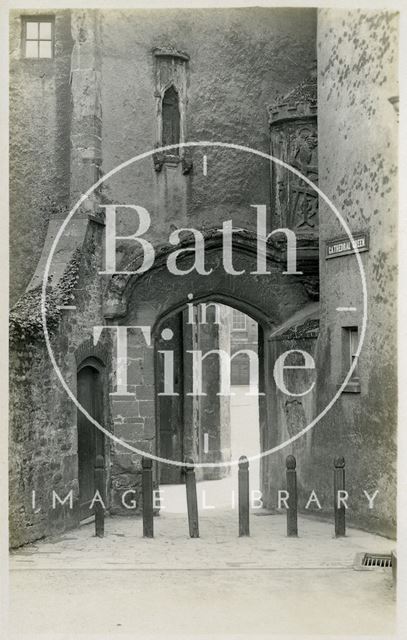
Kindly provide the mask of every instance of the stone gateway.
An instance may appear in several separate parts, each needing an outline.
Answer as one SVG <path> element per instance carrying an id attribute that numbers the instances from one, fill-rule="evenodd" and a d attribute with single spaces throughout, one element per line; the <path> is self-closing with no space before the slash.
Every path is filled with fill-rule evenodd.
<path id="1" fill-rule="evenodd" d="M 258 504 L 272 512 L 283 506 L 287 455 L 295 455 L 299 510 L 333 520 L 333 460 L 344 456 L 350 489 L 346 518 L 352 525 L 394 538 L 396 526 L 396 304 L 397 118 L 393 99 L 397 94 L 397 16 L 393 13 L 255 7 L 162 11 L 77 9 L 15 10 L 10 13 L 10 156 L 10 258 L 11 288 L 10 337 L 10 543 L 13 548 L 79 525 L 100 499 L 110 515 L 141 515 L 143 459 L 152 459 L 153 512 L 163 511 L 162 486 L 185 483 L 185 459 L 193 458 L 197 483 L 231 477 L 231 464 L 244 455 L 250 457 L 248 431 L 240 433 L 240 451 L 233 445 L 236 431 L 229 391 L 238 397 L 243 383 L 251 394 L 259 462 Z M 52 367 L 41 317 L 41 290 L 48 257 L 62 224 L 80 197 L 100 181 L 67 224 L 52 256 L 46 287 L 46 326 L 56 367 Z M 355 238 L 366 280 L 369 312 L 364 337 L 363 288 L 357 258 L 341 225 L 307 180 L 316 185 L 336 206 Z M 339 398 L 313 429 L 305 430 L 337 393 Z M 103 464 L 104 491 L 95 484 L 96 456 Z M 353 47 L 362 23 L 370 37 Z M 115 167 L 151 150 L 151 154 L 114 172 Z M 62 387 L 57 368 L 72 396 Z"/>

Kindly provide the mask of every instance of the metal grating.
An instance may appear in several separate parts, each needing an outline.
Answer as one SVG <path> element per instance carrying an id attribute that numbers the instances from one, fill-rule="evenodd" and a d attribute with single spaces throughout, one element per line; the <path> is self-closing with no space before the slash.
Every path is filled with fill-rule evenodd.
<path id="1" fill-rule="evenodd" d="M 365 553 L 362 560 L 362 566 L 372 568 L 378 567 L 379 568 L 392 568 L 392 558 L 390 554 L 381 554 L 383 555 L 375 554 Z"/>

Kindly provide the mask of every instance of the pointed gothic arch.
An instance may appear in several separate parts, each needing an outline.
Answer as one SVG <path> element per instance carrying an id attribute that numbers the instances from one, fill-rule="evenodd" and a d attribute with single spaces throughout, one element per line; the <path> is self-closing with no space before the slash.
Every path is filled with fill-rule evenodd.
<path id="1" fill-rule="evenodd" d="M 172 83 L 166 90 L 162 99 L 162 146 L 179 144 L 180 140 L 180 133 L 181 129 L 180 124 L 180 116 L 179 95 L 174 85 Z M 179 149 L 175 149 L 173 153 L 179 155 Z"/>

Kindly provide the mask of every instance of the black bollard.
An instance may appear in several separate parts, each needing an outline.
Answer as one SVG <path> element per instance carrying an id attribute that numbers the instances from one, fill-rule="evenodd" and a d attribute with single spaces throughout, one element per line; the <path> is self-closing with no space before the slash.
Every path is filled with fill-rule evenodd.
<path id="1" fill-rule="evenodd" d="M 345 512 L 346 514 L 345 506 L 342 504 L 338 507 L 338 492 L 345 489 L 345 459 L 342 457 L 337 457 L 334 461 L 334 506 L 335 528 L 335 537 L 341 537 L 346 535 Z"/>
<path id="2" fill-rule="evenodd" d="M 152 538 L 154 537 L 153 526 L 153 488 L 152 465 L 152 459 L 143 456 L 142 461 L 142 489 L 143 511 L 143 537 Z"/>
<path id="3" fill-rule="evenodd" d="M 296 463 L 296 459 L 292 454 L 286 457 L 286 479 L 287 491 L 289 495 L 287 501 L 288 506 L 287 513 L 287 536 L 294 537 L 298 536 L 297 507 L 297 484 Z"/>
<path id="4" fill-rule="evenodd" d="M 250 536 L 249 518 L 249 463 L 246 456 L 241 456 L 239 459 L 238 482 L 239 521 L 239 536 Z"/>
<path id="5" fill-rule="evenodd" d="M 96 458 L 94 472 L 95 489 L 99 494 L 104 504 L 105 502 L 105 482 L 104 459 L 103 455 L 97 455 Z M 104 522 L 105 512 L 103 504 L 99 500 L 95 500 L 94 508 L 95 518 L 95 536 L 100 538 L 104 537 Z"/>
<path id="6" fill-rule="evenodd" d="M 187 505 L 189 529 L 189 534 L 191 538 L 199 538 L 199 529 L 198 510 L 197 497 L 196 482 L 194 466 L 194 462 L 192 458 L 186 458 L 185 463 L 186 491 Z"/>

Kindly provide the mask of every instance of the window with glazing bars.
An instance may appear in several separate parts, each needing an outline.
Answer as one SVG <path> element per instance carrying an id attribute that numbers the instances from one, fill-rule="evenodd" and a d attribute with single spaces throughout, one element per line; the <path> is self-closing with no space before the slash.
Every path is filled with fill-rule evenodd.
<path id="1" fill-rule="evenodd" d="M 54 24 L 52 19 L 39 17 L 25 17 L 23 20 L 23 55 L 25 58 L 44 59 L 53 57 L 54 41 Z"/>

